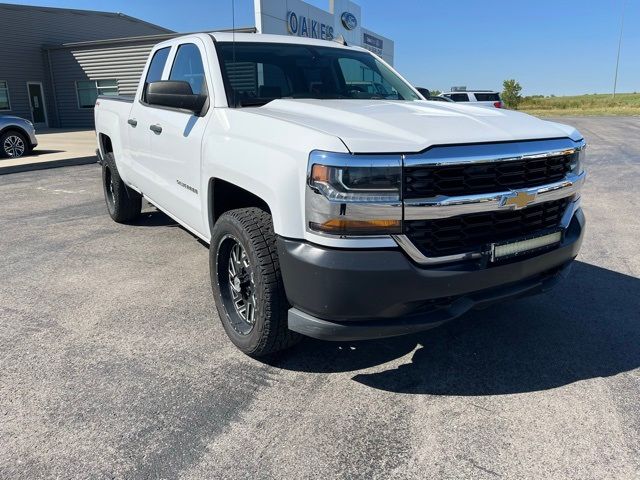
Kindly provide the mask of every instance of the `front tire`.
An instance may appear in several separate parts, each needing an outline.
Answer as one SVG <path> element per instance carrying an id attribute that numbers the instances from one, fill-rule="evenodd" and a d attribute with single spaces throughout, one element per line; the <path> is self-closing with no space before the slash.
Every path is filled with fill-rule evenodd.
<path id="1" fill-rule="evenodd" d="M 28 155 L 31 151 L 31 147 L 29 142 L 25 135 L 15 130 L 10 130 L 0 135 L 0 157 L 7 158 L 17 158 Z"/>
<path id="2" fill-rule="evenodd" d="M 142 195 L 130 188 L 123 182 L 119 175 L 114 158 L 112 153 L 107 153 L 104 157 L 102 172 L 103 187 L 105 199 L 109 213 L 112 219 L 119 223 L 128 223 L 135 219 L 140 215 L 142 206 Z"/>
<path id="3" fill-rule="evenodd" d="M 231 341 L 243 352 L 254 357 L 265 356 L 290 347 L 300 339 L 300 335 L 288 329 L 287 320 L 289 305 L 287 301 L 281 276 L 271 215 L 258 208 L 244 208 L 227 212 L 220 217 L 214 226 L 210 247 L 210 269 L 211 281 L 217 309 L 223 326 Z"/>

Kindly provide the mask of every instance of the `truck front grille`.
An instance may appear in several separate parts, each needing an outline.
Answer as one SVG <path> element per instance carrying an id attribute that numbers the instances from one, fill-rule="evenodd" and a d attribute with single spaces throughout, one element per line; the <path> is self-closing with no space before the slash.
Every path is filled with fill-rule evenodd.
<path id="1" fill-rule="evenodd" d="M 403 194 L 406 199 L 435 197 L 440 195 L 447 196 L 457 196 L 498 192 L 544 185 L 562 180 L 571 169 L 572 155 L 559 155 L 545 158 L 538 158 L 497 162 L 448 165 L 428 165 L 406 166 L 404 170 Z"/>
<path id="2" fill-rule="evenodd" d="M 519 210 L 476 213 L 441 219 L 404 221 L 404 232 L 418 249 L 427 257 L 434 257 L 458 254 L 483 250 L 491 243 L 514 239 L 558 227 L 570 199 L 564 199 L 542 203 Z"/>

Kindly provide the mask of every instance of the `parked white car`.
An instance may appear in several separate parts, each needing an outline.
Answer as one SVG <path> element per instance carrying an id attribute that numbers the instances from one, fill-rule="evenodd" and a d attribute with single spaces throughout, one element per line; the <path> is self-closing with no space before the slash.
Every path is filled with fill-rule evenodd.
<path id="1" fill-rule="evenodd" d="M 31 153 L 38 144 L 33 124 L 28 120 L 16 116 L 0 115 L 0 158 L 17 158 Z"/>
<path id="2" fill-rule="evenodd" d="M 428 329 L 490 303 L 546 291 L 566 274 L 580 247 L 586 223 L 580 207 L 585 141 L 574 128 L 513 111 L 471 107 L 467 104 L 426 101 L 410 84 L 379 57 L 362 48 L 306 38 L 251 34 L 214 33 L 190 35 L 161 43 L 153 48 L 135 97 L 99 97 L 94 112 L 106 203 L 111 217 L 118 222 L 136 222 L 143 196 L 209 245 L 211 284 L 222 325 L 235 345 L 252 356 L 265 355 L 294 344 L 302 335 L 331 340 L 354 340 L 394 336 Z M 353 87 L 364 74 L 381 84 L 393 99 Z"/>
<path id="3" fill-rule="evenodd" d="M 449 99 L 455 102 L 471 102 L 477 105 L 499 108 L 505 108 L 500 96 L 499 92 L 488 90 L 468 90 L 466 91 L 454 91 L 442 93 L 441 96 Z"/>

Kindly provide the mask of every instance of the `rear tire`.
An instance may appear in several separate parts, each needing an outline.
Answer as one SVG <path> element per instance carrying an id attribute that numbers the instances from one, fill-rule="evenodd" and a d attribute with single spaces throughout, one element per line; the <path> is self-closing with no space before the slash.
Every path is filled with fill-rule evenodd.
<path id="1" fill-rule="evenodd" d="M 276 248 L 276 239 L 270 214 L 258 208 L 253 207 L 228 211 L 220 217 L 214 226 L 210 247 L 210 271 L 212 287 L 218 312 L 223 326 L 231 341 L 243 352 L 254 357 L 265 356 L 287 348 L 298 342 L 302 336 L 288 329 L 287 320 L 289 305 L 284 290 Z"/>
<path id="2" fill-rule="evenodd" d="M 105 199 L 109 213 L 112 219 L 119 223 L 128 223 L 135 219 L 140 215 L 142 206 L 142 195 L 130 188 L 123 182 L 119 175 L 114 158 L 112 153 L 105 154 L 102 169 L 102 177 Z"/>
<path id="3" fill-rule="evenodd" d="M 0 158 L 19 158 L 28 155 L 31 151 L 31 146 L 29 141 L 23 133 L 15 130 L 9 130 L 0 135 Z"/>

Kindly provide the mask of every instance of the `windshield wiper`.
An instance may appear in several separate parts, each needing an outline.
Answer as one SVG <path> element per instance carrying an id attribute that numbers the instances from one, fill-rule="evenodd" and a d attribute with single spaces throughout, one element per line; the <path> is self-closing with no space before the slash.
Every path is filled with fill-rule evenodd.
<path id="1" fill-rule="evenodd" d="M 261 99 L 256 98 L 252 99 L 242 99 L 237 102 L 237 105 L 241 107 L 260 106 L 261 106 L 265 105 L 276 99 Z"/>

